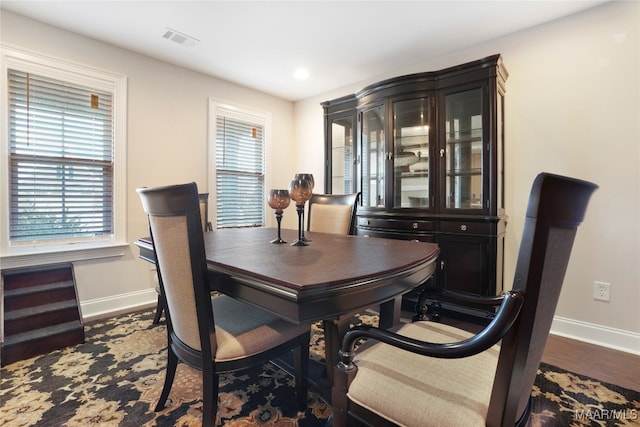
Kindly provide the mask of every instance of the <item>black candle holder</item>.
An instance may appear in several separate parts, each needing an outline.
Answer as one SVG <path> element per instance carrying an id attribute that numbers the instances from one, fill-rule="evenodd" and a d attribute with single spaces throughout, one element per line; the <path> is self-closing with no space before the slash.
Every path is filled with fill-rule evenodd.
<path id="1" fill-rule="evenodd" d="M 281 222 L 283 215 L 283 211 L 281 210 L 276 210 L 275 213 L 276 218 L 277 222 L 277 238 L 273 240 L 270 241 L 270 243 L 282 244 L 287 242 L 281 238 Z"/>
<path id="2" fill-rule="evenodd" d="M 315 184 L 313 175 L 309 173 L 299 173 L 295 174 L 293 180 L 304 180 L 308 182 L 310 187 L 310 191 L 309 198 L 310 198 Z M 300 240 L 307 242 L 311 242 L 311 240 L 305 237 L 304 201 L 303 204 L 303 210 L 301 215 L 302 219 L 301 237 Z"/>
<path id="3" fill-rule="evenodd" d="M 291 246 L 307 246 L 308 241 L 304 237 L 304 210 L 305 202 L 311 198 L 312 190 L 310 181 L 297 175 L 289 184 L 289 192 L 291 200 L 296 201 L 296 208 L 298 215 L 298 239 Z"/>
<path id="4" fill-rule="evenodd" d="M 284 189 L 277 189 L 273 190 L 270 190 L 268 203 L 271 208 L 275 209 L 275 214 L 277 222 L 277 238 L 271 241 L 271 243 L 279 244 L 288 243 L 281 238 L 281 222 L 283 214 L 283 209 L 289 206 L 290 202 L 290 196 L 288 190 Z"/>
<path id="5" fill-rule="evenodd" d="M 298 215 L 298 239 L 290 245 L 294 246 L 308 246 L 307 241 L 303 240 L 303 221 L 304 203 L 297 203 L 296 208 Z"/>

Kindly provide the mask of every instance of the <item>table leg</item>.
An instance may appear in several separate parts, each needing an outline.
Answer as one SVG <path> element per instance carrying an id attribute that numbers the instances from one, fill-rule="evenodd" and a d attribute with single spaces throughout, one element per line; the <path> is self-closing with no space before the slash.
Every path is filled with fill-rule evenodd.
<path id="1" fill-rule="evenodd" d="M 337 319 L 322 321 L 325 338 L 325 355 L 327 376 L 331 384 L 333 383 L 334 370 L 338 359 L 338 352 L 341 346 L 343 337 L 350 327 L 349 320 L 353 315 L 348 315 L 344 316 L 341 316 Z"/>
<path id="2" fill-rule="evenodd" d="M 379 326 L 382 329 L 387 329 L 400 324 L 401 313 L 402 299 L 402 295 L 395 298 L 380 305 L 380 309 Z"/>

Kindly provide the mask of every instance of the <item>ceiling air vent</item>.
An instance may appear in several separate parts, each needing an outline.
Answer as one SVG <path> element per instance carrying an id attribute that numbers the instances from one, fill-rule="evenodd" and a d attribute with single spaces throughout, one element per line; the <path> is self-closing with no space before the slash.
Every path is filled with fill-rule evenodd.
<path id="1" fill-rule="evenodd" d="M 163 38 L 170 40 L 182 45 L 187 46 L 193 46 L 200 41 L 195 38 L 185 34 L 169 28 L 168 27 L 163 35 Z"/>

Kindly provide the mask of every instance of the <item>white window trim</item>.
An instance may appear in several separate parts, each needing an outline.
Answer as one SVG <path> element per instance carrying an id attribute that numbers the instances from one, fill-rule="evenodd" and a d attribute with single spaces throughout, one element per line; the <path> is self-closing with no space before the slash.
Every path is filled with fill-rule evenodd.
<path id="1" fill-rule="evenodd" d="M 0 50 L 1 69 L 3 78 L 0 105 L 0 118 L 3 130 L 0 143 L 2 148 L 0 155 L 2 163 L 0 175 L 0 235 L 0 260 L 4 268 L 60 262 L 74 261 L 123 255 L 126 242 L 126 204 L 127 198 L 126 177 L 127 129 L 127 76 L 98 69 L 2 44 Z M 9 179 L 8 163 L 9 149 L 8 103 L 7 70 L 10 68 L 39 73 L 63 80 L 72 75 L 74 80 L 81 82 L 86 79 L 86 85 L 99 87 L 113 92 L 114 118 L 114 195 L 114 234 L 91 242 L 60 244 L 9 245 L 9 231 L 8 227 L 9 209 L 8 191 Z"/>
<path id="2" fill-rule="evenodd" d="M 207 181 L 209 197 L 209 201 L 217 202 L 216 185 L 216 154 L 217 116 L 221 111 L 226 115 L 240 120 L 257 123 L 264 126 L 265 171 L 264 179 L 265 187 L 265 194 L 263 194 L 263 199 L 266 204 L 266 198 L 270 187 L 271 145 L 272 119 L 271 113 L 233 104 L 213 98 L 209 98 L 208 117 L 208 144 Z M 217 220 L 217 210 L 214 203 L 209 209 L 209 219 L 215 227 Z M 199 192 L 205 192 L 201 188 Z"/>

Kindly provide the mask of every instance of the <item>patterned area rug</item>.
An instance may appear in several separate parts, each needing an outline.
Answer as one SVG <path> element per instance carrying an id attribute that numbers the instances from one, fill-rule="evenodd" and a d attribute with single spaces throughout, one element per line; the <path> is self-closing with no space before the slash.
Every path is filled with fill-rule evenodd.
<path id="1" fill-rule="evenodd" d="M 86 343 L 8 365 L 0 370 L 0 426 L 200 426 L 202 406 L 201 397 L 201 379 L 198 372 L 180 364 L 166 408 L 160 412 L 152 412 L 163 385 L 166 347 L 166 329 L 164 325 L 151 325 L 153 311 L 144 311 L 86 324 Z M 534 399 L 532 425 L 566 426 L 575 425 L 613 426 L 618 425 L 639 425 L 640 393 L 603 383 L 546 365 L 542 365 L 533 391 Z M 301 413 L 295 409 L 294 379 L 273 364 L 268 363 L 249 370 L 221 376 L 217 423 L 226 426 L 324 426 L 332 410 L 311 392 L 308 396 L 308 409 Z M 320 360 L 324 351 L 324 341 L 320 327 L 315 324 L 311 349 L 312 357 Z M 352 319 L 354 323 L 377 323 L 377 316 L 364 314 Z"/>

